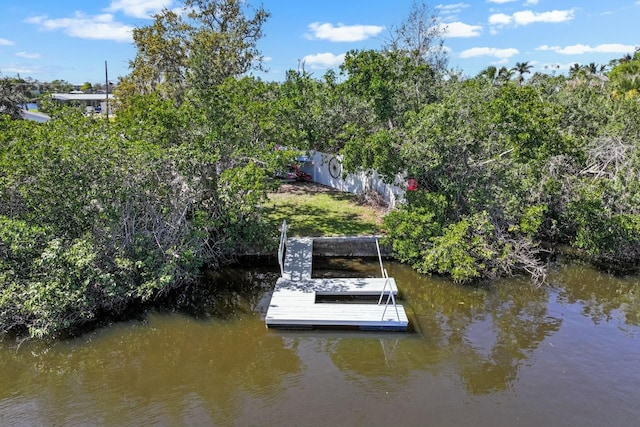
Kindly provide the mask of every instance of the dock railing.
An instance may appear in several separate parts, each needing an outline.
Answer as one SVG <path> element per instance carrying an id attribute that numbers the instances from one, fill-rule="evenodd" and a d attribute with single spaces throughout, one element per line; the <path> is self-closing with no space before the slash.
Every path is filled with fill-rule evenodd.
<path id="1" fill-rule="evenodd" d="M 278 261 L 280 266 L 281 272 L 281 276 L 284 276 L 284 257 L 286 249 L 287 233 L 287 225 L 286 220 L 283 220 L 281 233 L 278 251 Z"/>
<path id="2" fill-rule="evenodd" d="M 385 304 L 385 308 L 382 315 L 382 320 L 383 320 L 390 302 L 392 302 L 395 309 L 397 319 L 400 320 L 399 312 L 397 306 L 396 301 L 388 274 L 387 270 L 383 266 L 379 244 L 378 239 L 376 239 L 376 247 L 380 265 L 382 276 L 385 280 L 385 283 L 382 290 L 378 302 L 379 306 L 382 302 L 387 286 L 389 286 L 389 292 Z"/>

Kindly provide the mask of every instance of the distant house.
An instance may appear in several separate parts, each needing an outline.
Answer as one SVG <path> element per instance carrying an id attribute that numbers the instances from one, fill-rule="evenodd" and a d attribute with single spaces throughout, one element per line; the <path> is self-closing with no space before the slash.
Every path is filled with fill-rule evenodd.
<path id="1" fill-rule="evenodd" d="M 50 118 L 49 116 L 43 113 L 30 111 L 26 110 L 22 110 L 21 115 L 24 119 L 29 120 L 35 121 L 41 123 L 48 121 Z"/>
<path id="2" fill-rule="evenodd" d="M 99 93 L 94 94 L 76 93 L 54 93 L 50 95 L 53 101 L 65 104 L 85 106 L 86 112 L 99 113 L 107 113 L 107 101 L 109 108 L 109 113 L 113 112 L 113 106 L 115 103 L 115 97 L 113 94 Z"/>

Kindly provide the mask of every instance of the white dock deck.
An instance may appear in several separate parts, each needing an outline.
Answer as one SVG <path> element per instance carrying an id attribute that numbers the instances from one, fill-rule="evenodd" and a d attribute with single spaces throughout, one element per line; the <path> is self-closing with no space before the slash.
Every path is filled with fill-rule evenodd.
<path id="1" fill-rule="evenodd" d="M 293 281 L 298 281 L 312 278 L 313 238 L 291 238 L 287 239 L 285 260 L 284 261 L 284 270 L 282 274 L 282 278 Z"/>
<path id="2" fill-rule="evenodd" d="M 394 278 L 354 278 L 312 279 L 313 238 L 305 239 L 286 239 L 286 253 L 281 277 L 277 281 L 265 319 L 266 325 L 272 327 L 356 327 L 363 329 L 407 330 L 408 320 L 405 310 L 401 305 L 385 304 L 390 291 L 397 296 L 398 290 Z M 368 304 L 317 302 L 316 296 L 371 296 L 376 300 Z M 385 289 L 381 304 L 377 304 L 379 297 Z"/>

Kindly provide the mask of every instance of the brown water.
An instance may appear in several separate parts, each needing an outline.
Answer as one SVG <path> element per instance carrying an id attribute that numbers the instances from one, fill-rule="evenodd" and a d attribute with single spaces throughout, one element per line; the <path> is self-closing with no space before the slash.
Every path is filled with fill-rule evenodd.
<path id="1" fill-rule="evenodd" d="M 76 426 L 85 425 L 130 426 L 396 426 L 637 426 L 640 422 L 640 279 L 636 277 L 616 278 L 577 264 L 569 264 L 552 273 L 552 286 L 533 290 L 528 284 L 512 280 L 484 288 L 458 287 L 445 280 L 421 277 L 400 264 L 386 263 L 390 275 L 395 277 L 403 295 L 403 303 L 413 314 L 414 333 L 384 333 L 349 331 L 267 331 L 261 318 L 276 276 L 258 269 L 228 273 L 225 278 L 240 284 L 219 299 L 198 291 L 188 297 L 198 300 L 198 316 L 156 311 L 139 320 L 115 324 L 70 341 L 53 344 L 0 342 L 0 426 Z M 375 274 L 378 266 L 374 261 L 362 274 Z M 221 308 L 229 314 L 223 318 L 210 315 Z"/>

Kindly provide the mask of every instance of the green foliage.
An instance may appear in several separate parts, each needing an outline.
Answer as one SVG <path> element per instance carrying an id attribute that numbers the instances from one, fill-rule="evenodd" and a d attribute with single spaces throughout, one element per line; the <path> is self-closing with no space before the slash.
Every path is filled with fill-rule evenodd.
<path id="1" fill-rule="evenodd" d="M 243 253 L 250 249 L 258 249 L 269 246 L 271 237 L 275 229 L 261 214 L 259 207 L 267 200 L 267 191 L 273 189 L 273 183 L 265 169 L 253 163 L 229 169 L 221 173 L 219 186 L 220 200 L 227 209 L 223 225 L 228 253 Z"/>
<path id="2" fill-rule="evenodd" d="M 403 169 L 402 164 L 402 158 L 397 155 L 401 145 L 398 139 L 398 135 L 392 131 L 386 130 L 381 130 L 377 132 L 369 135 L 356 135 L 348 139 L 342 151 L 344 158 L 343 165 L 346 169 L 353 170 L 377 171 L 379 174 L 390 182 L 393 182 L 396 174 Z"/>
<path id="3" fill-rule="evenodd" d="M 100 313 L 119 313 L 130 303 L 146 300 L 196 279 L 205 263 L 215 267 L 232 258 L 237 251 L 252 245 L 267 245 L 268 232 L 255 207 L 263 201 L 270 181 L 262 162 L 247 162 L 254 154 L 259 158 L 260 149 L 235 144 L 234 164 L 222 163 L 198 127 L 198 114 L 185 103 L 175 112 L 171 104 L 153 95 L 132 101 L 114 122 L 86 118 L 72 110 L 62 111 L 58 117 L 44 124 L 3 119 L 0 150 L 0 250 L 4 256 L 0 264 L 1 288 L 0 331 L 30 334 L 35 337 L 55 336 L 94 318 Z"/>
<path id="4" fill-rule="evenodd" d="M 188 123 L 194 120 L 193 113 L 188 104 L 175 108 L 173 101 L 161 98 L 157 91 L 148 95 L 135 95 L 127 100 L 127 104 L 118 110 L 116 125 L 120 127 L 129 140 L 152 141 L 162 146 L 174 146 L 184 143 L 188 136 L 184 132 L 188 127 Z"/>
<path id="5" fill-rule="evenodd" d="M 229 77 L 237 77 L 254 68 L 260 68 L 261 56 L 256 44 L 262 36 L 262 27 L 270 15 L 261 7 L 254 11 L 247 5 L 237 0 L 182 0 L 182 13 L 166 9 L 155 15 L 152 24 L 134 29 L 133 34 L 134 42 L 138 50 L 135 59 L 130 62 L 131 74 L 121 79 L 117 92 L 118 97 L 126 104 L 131 96 L 150 94 L 156 92 L 163 98 L 172 100 L 178 105 L 189 97 L 201 106 L 206 106 L 207 100 L 202 96 Z"/>
<path id="6" fill-rule="evenodd" d="M 513 244 L 493 225 L 488 212 L 480 212 L 469 216 L 465 216 L 455 223 L 447 219 L 447 207 L 442 196 L 431 195 L 420 201 L 421 207 L 407 206 L 391 213 L 385 219 L 385 226 L 388 231 L 388 238 L 396 255 L 400 261 L 409 263 L 417 270 L 423 273 L 449 274 L 456 282 L 467 282 L 498 277 L 518 269 L 518 264 L 522 261 L 512 254 Z"/>
<path id="7" fill-rule="evenodd" d="M 387 243 L 391 244 L 394 252 L 400 261 L 408 263 L 418 267 L 422 261 L 424 254 L 431 248 L 433 238 L 441 235 L 443 227 L 446 223 L 448 206 L 444 196 L 420 191 L 411 194 L 410 202 L 391 212 L 384 218 L 384 225 L 387 232 Z"/>
<path id="8" fill-rule="evenodd" d="M 247 4 L 234 0 L 184 0 L 184 7 L 188 14 L 187 31 L 189 36 L 187 72 L 187 81 L 199 93 L 203 93 L 211 87 L 219 84 L 229 77 L 241 75 L 252 69 L 261 69 L 260 63 L 262 58 L 256 44 L 262 36 L 262 27 L 270 15 L 262 6 L 256 9 Z"/>
<path id="9" fill-rule="evenodd" d="M 109 308 L 124 303 L 120 288 L 124 278 L 116 272 L 108 270 L 103 254 L 93 243 L 90 236 L 66 241 L 59 238 L 51 238 L 51 232 L 36 226 L 30 226 L 23 221 L 0 216 L 0 250 L 2 257 L 0 264 L 0 332 L 25 330 L 34 337 L 54 336 L 72 327 L 94 318 L 98 310 Z"/>
<path id="10" fill-rule="evenodd" d="M 341 73 L 349 77 L 343 84 L 346 90 L 369 102 L 379 121 L 379 125 L 390 129 L 402 123 L 404 115 L 407 111 L 418 111 L 424 104 L 434 100 L 434 91 L 435 75 L 430 66 L 425 63 L 412 61 L 412 57 L 404 51 L 394 50 L 383 52 L 366 50 L 362 51 L 351 51 L 346 54 L 344 62 L 341 66 Z"/>
<path id="11" fill-rule="evenodd" d="M 575 228 L 574 246 L 584 250 L 590 255 L 597 259 L 623 265 L 636 263 L 640 255 L 640 214 L 636 212 L 613 212 L 610 206 L 605 202 L 610 195 L 605 194 L 611 189 L 599 187 L 583 188 L 574 200 L 569 204 L 567 213 Z"/>
<path id="12" fill-rule="evenodd" d="M 544 216 L 548 209 L 547 205 L 533 205 L 525 208 L 520 219 L 519 226 L 519 231 L 530 238 L 536 237 L 543 223 Z"/>
<path id="13" fill-rule="evenodd" d="M 497 247 L 493 243 L 494 229 L 486 212 L 482 212 L 462 219 L 456 223 L 448 225 L 441 236 L 436 237 L 432 240 L 433 246 L 426 253 L 423 260 L 418 266 L 418 271 L 429 272 L 448 273 L 456 281 L 466 282 L 481 277 L 487 277 L 489 272 L 493 269 L 492 263 L 498 256 L 503 256 L 502 252 L 504 248 Z"/>
<path id="14" fill-rule="evenodd" d="M 567 108 L 553 98 L 555 93 L 539 83 L 535 86 L 512 84 L 495 85 L 483 78 L 461 81 L 451 81 L 445 86 L 438 102 L 428 105 L 418 113 L 409 115 L 405 127 L 398 131 L 397 148 L 381 155 L 369 145 L 362 144 L 360 159 L 386 156 L 394 159 L 396 165 L 406 165 L 407 169 L 421 184 L 418 193 L 428 192 L 440 195 L 448 206 L 447 215 L 438 222 L 439 233 L 420 236 L 424 224 L 433 221 L 433 213 L 416 210 L 424 206 L 413 194 L 408 200 L 409 208 L 402 208 L 389 216 L 388 230 L 398 257 L 424 272 L 447 273 L 461 281 L 512 274 L 519 271 L 527 272 L 539 279 L 544 277 L 543 268 L 537 257 L 537 239 L 571 235 L 569 222 L 561 213 L 566 211 L 568 174 L 580 172 L 588 153 L 579 143 L 587 137 L 563 126 L 567 116 Z"/>
<path id="15" fill-rule="evenodd" d="M 0 271 L 3 275 L 3 283 L 9 283 L 12 276 L 23 276 L 29 274 L 32 260 L 38 256 L 43 249 L 46 242 L 46 230 L 42 227 L 32 226 L 24 221 L 9 218 L 0 214 Z"/>
<path id="16" fill-rule="evenodd" d="M 540 96 L 539 91 L 532 87 L 525 87 L 510 84 L 502 86 L 496 99 L 490 104 L 487 112 L 491 117 L 491 121 L 501 135 L 505 139 L 505 143 L 512 148 L 514 157 L 520 161 L 525 162 L 536 159 L 542 159 L 568 152 L 570 148 L 570 139 L 560 132 L 559 125 L 562 111 L 560 107 L 553 103 L 544 101 Z"/>
<path id="17" fill-rule="evenodd" d="M 636 51 L 633 56 L 620 61 L 618 63 L 607 75 L 611 82 L 616 94 L 630 97 L 637 100 L 640 95 L 640 51 Z"/>
<path id="18" fill-rule="evenodd" d="M 51 109 L 53 120 L 43 124 L 10 119 L 11 113 L 0 116 L 0 330 L 45 337 L 61 334 L 104 313 L 119 313 L 129 304 L 146 300 L 197 279 L 202 265 L 219 266 L 243 251 L 272 247 L 274 227 L 267 222 L 293 216 L 299 233 L 326 234 L 378 231 L 377 223 L 334 208 L 336 197 L 301 209 L 290 200 L 273 201 L 264 209 L 266 193 L 273 189 L 272 175 L 305 150 L 322 150 L 342 155 L 344 172 L 376 170 L 389 182 L 404 172 L 417 180 L 420 189 L 406 193 L 406 202 L 385 217 L 384 228 L 397 257 L 425 273 L 447 274 L 460 283 L 526 272 L 535 281 L 545 280 L 538 247 L 542 240 L 570 244 L 608 265 L 640 263 L 640 108 L 635 91 L 637 55 L 619 61 L 609 75 L 610 84 L 585 68 L 569 78 L 537 74 L 524 81 L 530 67 L 525 61 L 512 70 L 489 67 L 475 78 L 464 79 L 454 74 L 442 79 L 442 61 L 430 55 L 429 47 L 439 43 L 438 27 L 422 34 L 425 9 L 415 9 L 385 51 L 350 51 L 338 77 L 333 71 L 316 80 L 303 70 L 289 72 L 284 83 L 266 82 L 246 75 L 261 59 L 257 46 L 268 13 L 233 0 L 184 0 L 185 14 L 163 10 L 150 25 L 133 31 L 138 52 L 131 64 L 132 73 L 121 81 L 119 115 L 110 121 L 92 119 L 66 108 Z M 0 94 L 13 93 L 7 79 L 1 79 Z M 10 112 L 5 99 L 0 112 Z"/>
<path id="19" fill-rule="evenodd" d="M 316 150 L 328 152 L 335 152 L 342 147 L 346 139 L 345 128 L 352 127 L 367 128 L 372 119 L 373 115 L 366 101 L 359 99 L 346 91 L 336 81 L 336 77 L 333 71 L 327 72 L 321 81 L 313 79 L 309 73 L 302 71 L 288 71 L 286 80 L 278 87 L 276 100 L 270 102 L 267 110 L 273 123 L 277 123 L 276 132 L 272 132 L 270 136 L 275 141 L 284 146 L 291 146 L 301 149 L 312 148 Z"/>
<path id="20" fill-rule="evenodd" d="M 7 115 L 13 119 L 20 119 L 21 117 L 20 110 L 21 112 L 21 106 L 27 102 L 27 99 L 23 91 L 17 81 L 14 80 L 7 77 L 0 77 L 0 117 Z"/>

